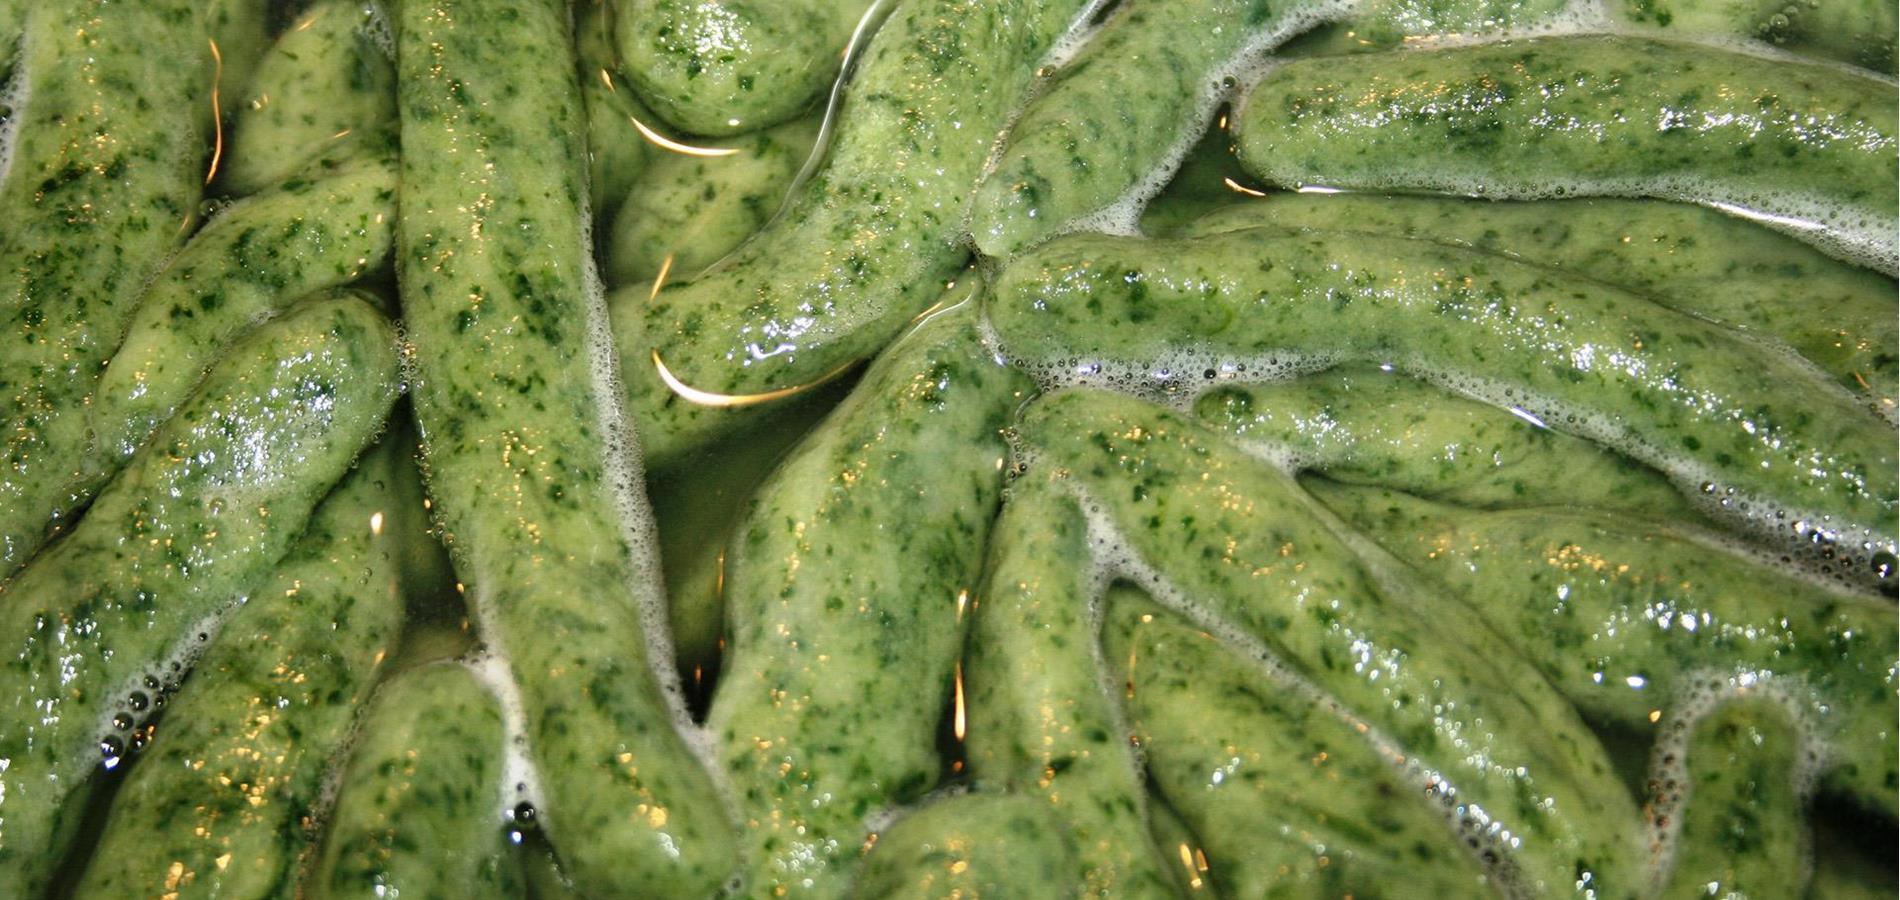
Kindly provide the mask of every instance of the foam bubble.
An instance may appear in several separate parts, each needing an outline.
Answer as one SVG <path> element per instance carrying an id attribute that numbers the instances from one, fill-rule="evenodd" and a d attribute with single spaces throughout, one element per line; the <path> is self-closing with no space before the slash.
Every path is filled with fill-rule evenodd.
<path id="1" fill-rule="evenodd" d="M 1084 387 L 1113 391 L 1179 409 L 1185 409 L 1203 392 L 1224 383 L 1286 380 L 1328 368 L 1340 361 L 1333 355 L 1286 352 L 1244 357 L 1226 356 L 1206 349 L 1182 348 L 1145 360 L 1111 360 L 1078 356 L 1035 358 L 1018 357 L 1011 354 L 986 318 L 983 325 L 986 344 L 993 341 L 999 359 L 1030 376 L 1044 394 L 1065 388 Z"/>
<path id="2" fill-rule="evenodd" d="M 395 30 L 382 2 L 365 2 L 357 9 L 361 18 L 356 30 L 379 49 L 392 63 L 396 58 Z"/>
<path id="3" fill-rule="evenodd" d="M 114 692 L 117 698 L 101 713 L 96 728 L 104 769 L 112 770 L 118 767 L 126 756 L 143 748 L 153 733 L 153 726 L 173 695 L 179 690 L 199 659 L 218 635 L 228 617 L 248 600 L 241 597 L 224 605 L 188 627 L 180 638 L 160 657 L 131 677 Z"/>
<path id="4" fill-rule="evenodd" d="M 0 83 L 0 110 L 6 113 L 0 116 L 0 183 L 4 183 L 10 170 L 17 141 L 17 136 L 30 96 L 30 80 L 26 72 L 27 37 L 23 34 L 14 40 L 14 67 L 6 80 Z"/>
<path id="5" fill-rule="evenodd" d="M 1124 0 L 1091 0 L 1078 12 L 1067 30 L 1053 41 L 1050 48 L 1041 61 L 1038 70 L 1038 76 L 1052 75 L 1073 62 L 1075 58 L 1121 9 Z"/>
<path id="6" fill-rule="evenodd" d="M 511 666 L 505 657 L 491 644 L 460 662 L 492 695 L 500 708 L 504 736 L 502 778 L 497 787 L 497 818 L 502 821 L 514 821 L 516 809 L 524 804 L 536 809 L 545 808 L 544 793 L 538 770 L 534 763 L 528 738 L 525 706 Z"/>
<path id="7" fill-rule="evenodd" d="M 1685 807 L 1692 798 L 1688 765 L 1689 745 L 1696 725 L 1725 705 L 1743 698 L 1763 699 L 1775 704 L 1788 714 L 1797 732 L 1800 744 L 1795 770 L 1790 776 L 1798 794 L 1804 798 L 1811 794 L 1820 774 L 1826 769 L 1830 753 L 1813 710 L 1816 701 L 1809 687 L 1794 677 L 1766 672 L 1745 671 L 1729 674 L 1706 672 L 1685 678 L 1673 698 L 1650 754 L 1645 815 L 1653 883 L 1660 887 L 1672 871 Z"/>

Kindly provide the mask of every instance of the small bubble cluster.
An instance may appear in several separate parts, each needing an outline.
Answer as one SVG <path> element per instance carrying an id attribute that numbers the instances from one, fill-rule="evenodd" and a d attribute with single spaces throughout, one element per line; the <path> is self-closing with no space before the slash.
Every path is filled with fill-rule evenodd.
<path id="1" fill-rule="evenodd" d="M 1223 383 L 1283 381 L 1329 368 L 1339 362 L 1338 358 L 1327 354 L 1277 353 L 1239 359 L 1191 348 L 1171 351 L 1143 361 L 1124 361 L 1075 356 L 1047 358 L 1023 358 L 1011 356 L 1005 344 L 999 351 L 1009 363 L 1031 377 L 1043 393 L 1069 388 L 1091 388 L 1107 390 L 1183 410 L 1203 393 Z"/>
<path id="2" fill-rule="evenodd" d="M 357 27 L 358 32 L 373 44 L 392 62 L 396 59 L 395 32 L 387 12 L 381 2 L 364 2 L 360 8 L 361 21 Z"/>
<path id="3" fill-rule="evenodd" d="M 12 162 L 19 125 L 30 96 L 30 87 L 25 65 L 16 63 L 10 76 L 4 81 L 0 81 L 0 182 L 4 182 Z M 23 35 L 15 41 L 15 59 L 20 60 L 26 52 L 26 39 Z"/>
<path id="4" fill-rule="evenodd" d="M 1660 878 L 1672 870 L 1685 805 L 1692 800 L 1689 770 L 1689 742 L 1698 723 L 1724 706 L 1743 697 L 1768 700 L 1784 710 L 1798 731 L 1800 742 L 1799 756 L 1790 777 L 1800 795 L 1807 796 L 1828 764 L 1829 750 L 1813 713 L 1813 699 L 1807 686 L 1791 676 L 1757 672 L 1742 672 L 1733 674 L 1704 673 L 1684 679 L 1672 701 L 1652 749 L 1646 784 L 1649 794 L 1645 810 L 1653 874 Z"/>
<path id="5" fill-rule="evenodd" d="M 166 654 L 133 678 L 118 693 L 117 699 L 104 711 L 98 730 L 101 762 L 107 771 L 116 770 L 127 756 L 144 748 L 155 735 L 157 722 L 173 696 L 179 691 L 195 665 L 221 629 L 223 622 L 239 604 L 233 604 L 199 621 L 185 632 L 186 637 Z"/>

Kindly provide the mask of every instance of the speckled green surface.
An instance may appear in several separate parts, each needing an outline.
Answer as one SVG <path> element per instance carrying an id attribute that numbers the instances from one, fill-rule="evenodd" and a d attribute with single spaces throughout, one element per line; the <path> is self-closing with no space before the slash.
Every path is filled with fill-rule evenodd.
<path id="1" fill-rule="evenodd" d="M 989 359 L 977 335 L 974 277 L 944 298 L 956 305 L 892 344 L 849 399 L 831 414 L 760 488 L 731 546 L 725 585 L 729 633 L 727 655 L 707 723 L 740 802 L 748 869 L 745 890 L 749 896 L 835 896 L 851 879 L 867 816 L 917 800 L 940 775 L 935 737 L 951 695 L 952 675 L 1000 493 L 1006 452 L 1001 431 L 1030 387 L 1027 378 Z"/>
<path id="2" fill-rule="evenodd" d="M 1640 294 L 1672 308 L 1746 330 L 1785 344 L 1892 416 L 1900 368 L 1900 325 L 1896 325 L 1894 279 L 1835 260 L 1801 243 L 1713 210 L 1656 200 L 1586 199 L 1524 203 L 1413 196 L 1282 194 L 1262 202 L 1242 203 L 1210 214 L 1185 231 L 1191 235 L 1265 225 L 1291 229 L 1386 234 L 1472 248 L 1582 275 Z"/>
<path id="3" fill-rule="evenodd" d="M 1274 185 L 1448 192 L 1504 198 L 1605 195 L 1679 198 L 1750 213 L 1826 250 L 1865 258 L 1892 274 L 1897 254 L 1892 222 L 1900 205 L 1896 176 L 1896 112 L 1890 83 L 1825 66 L 1779 61 L 1704 46 L 1625 37 L 1568 37 L 1512 41 L 1442 50 L 1302 60 L 1277 67 L 1242 102 L 1234 126 L 1246 170 Z"/>
<path id="4" fill-rule="evenodd" d="M 1618 442 L 1640 457 L 1678 467 L 1678 481 L 1755 497 L 1766 515 L 1778 511 L 1807 530 L 1845 534 L 1844 551 L 1863 541 L 1891 553 L 1897 484 L 1893 427 L 1796 357 L 1605 285 L 1519 262 L 1430 243 L 1364 235 L 1299 234 L 1257 229 L 1178 240 L 1149 241 L 1091 235 L 1060 238 L 1024 256 L 997 279 L 992 318 L 1006 348 L 1020 358 L 1148 363 L 1183 348 L 1224 360 L 1256 361 L 1269 354 L 1387 364 L 1487 388 L 1498 405 L 1522 405 L 1556 428 Z M 1847 563 L 1860 578 L 1871 564 L 1865 557 Z"/>
<path id="5" fill-rule="evenodd" d="M 0 713 L 15 726 L 0 732 L 0 758 L 9 761 L 0 781 L 0 881 L 30 895 L 46 880 L 75 821 L 79 804 L 68 803 L 100 769 L 104 725 L 118 700 L 147 676 L 173 680 L 180 674 L 165 667 L 166 655 L 190 646 L 196 623 L 242 597 L 266 576 L 302 530 L 313 508 L 383 425 L 397 390 L 396 342 L 388 320 L 358 299 L 308 304 L 234 348 L 190 401 L 95 500 L 81 524 L 0 589 Z"/>
<path id="6" fill-rule="evenodd" d="M 1072 390 L 1042 399 L 1024 416 L 1023 437 L 1084 497 L 1144 567 L 1159 574 L 1204 616 L 1246 636 L 1382 734 L 1464 807 L 1482 811 L 1474 827 L 1509 832 L 1509 841 L 1484 840 L 1481 850 L 1500 856 L 1534 892 L 1556 891 L 1586 876 L 1601 897 L 1632 897 L 1643 893 L 1640 850 L 1629 830 L 1637 811 L 1615 780 L 1601 747 L 1558 695 L 1520 656 L 1499 652 L 1498 640 L 1477 616 L 1385 578 L 1351 538 L 1336 535 L 1289 477 L 1222 443 L 1215 434 L 1161 407 L 1102 392 Z M 1043 552 L 1042 558 L 1073 560 L 1075 555 Z"/>
<path id="7" fill-rule="evenodd" d="M 1221 89 L 1222 67 L 1255 44 L 1290 17 L 1320 4 L 1311 0 L 1188 0 L 1165 4 L 1126 3 L 1119 7 L 1079 54 L 1060 71 L 1055 84 L 1029 104 L 1013 124 L 1002 158 L 976 190 L 970 230 L 984 254 L 1005 259 L 1117 201 L 1169 160 L 1170 151 L 1208 122 L 1212 100 Z"/>
<path id="8" fill-rule="evenodd" d="M 1582 439 L 1544 428 L 1502 409 L 1449 393 L 1424 382 L 1373 367 L 1346 366 L 1287 381 L 1219 386 L 1196 398 L 1193 409 L 1200 418 L 1265 454 L 1347 483 L 1376 484 L 1473 506 L 1585 506 L 1694 521 L 1700 516 L 1658 472 Z"/>
<path id="9" fill-rule="evenodd" d="M 646 104 L 669 123 L 691 134 L 721 136 L 749 132 L 784 122 L 807 110 L 832 85 L 849 39 L 872 0 L 623 0 L 616 10 L 615 37 L 621 65 Z"/>
<path id="10" fill-rule="evenodd" d="M 236 900 L 264 900 L 292 895 L 304 855 L 313 851 L 324 780 L 397 639 L 403 613 L 402 576 L 404 542 L 426 525 L 412 436 L 387 436 L 319 505 L 303 535 L 273 572 L 229 618 L 180 691 L 168 701 L 162 741 L 154 741 L 114 800 L 110 817 L 75 897 L 161 895 L 169 882 L 197 896 Z"/>
<path id="11" fill-rule="evenodd" d="M 342 900 L 369 897 L 467 898 L 471 900 L 511 900 L 524 896 L 521 873 L 508 845 L 498 810 L 504 740 L 500 708 L 488 689 L 466 669 L 452 662 L 411 669 L 379 688 L 352 749 L 323 848 L 302 890 L 314 900 Z"/>
<path id="12" fill-rule="evenodd" d="M 1035 78 L 1036 66 L 1086 3 L 1081 0 L 982 2 L 974 0 L 922 0 L 900 4 L 870 43 L 843 104 L 841 125 L 825 166 L 795 195 L 784 215 L 712 270 L 687 283 L 670 286 L 635 316 L 616 317 L 622 347 L 663 346 L 666 365 L 688 386 L 720 394 L 752 394 L 802 385 L 879 349 L 937 295 L 968 255 L 960 242 L 971 191 L 1002 127 Z M 624 367 L 652 365 L 643 354 L 625 359 Z"/>
<path id="13" fill-rule="evenodd" d="M 205 138 L 211 70 L 204 31 L 184 0 L 133 4 L 86 0 L 32 5 L 19 65 L 34 102 L 21 107 L 7 176 L 0 190 L 0 371 L 0 508 L 16 510 L 44 467 L 62 465 L 85 437 L 79 416 L 48 422 L 84 402 L 100 369 L 116 346 L 146 283 L 184 239 L 197 214 L 209 145 Z M 0 530 L 0 572 L 12 572 L 30 552 L 11 526 Z M 42 531 L 52 524 L 43 516 L 33 525 Z M 205 97 L 202 113 L 190 100 Z"/>
<path id="14" fill-rule="evenodd" d="M 586 342 L 599 298 L 588 295 L 580 102 L 564 4 L 548 0 L 525 5 L 491 0 L 415 0 L 401 4 L 399 69 L 403 147 L 397 256 L 408 334 L 417 346 L 414 399 L 427 450 L 429 485 L 483 638 L 502 652 L 525 705 L 525 727 L 545 791 L 544 827 L 581 890 L 599 896 L 706 895 L 726 879 L 734 864 L 729 822 L 711 780 L 678 734 L 649 664 L 639 602 L 660 602 L 648 545 L 629 545 L 612 480 L 639 476 L 610 468 L 607 425 L 597 404 L 594 351 Z"/>
<path id="15" fill-rule="evenodd" d="M 1301 897 L 1472 896 L 1494 892 L 1496 887 L 1445 823 L 1443 815 L 1338 711 L 1273 681 L 1210 637 L 1149 603 L 1122 601 L 1111 608 L 1103 640 L 1106 660 L 1125 687 L 1130 723 L 1143 748 L 1155 789 L 1181 810 L 1207 863 L 1212 889 L 1233 897 Z"/>
<path id="16" fill-rule="evenodd" d="M 393 128 L 396 118 L 393 62 L 373 35 L 381 20 L 365 0 L 328 0 L 314 5 L 295 20 L 261 58 L 246 90 L 226 94 L 232 103 L 235 122 L 230 132 L 229 160 L 223 170 L 224 186 L 237 195 L 251 193 L 295 175 L 333 144 L 351 136 Z"/>

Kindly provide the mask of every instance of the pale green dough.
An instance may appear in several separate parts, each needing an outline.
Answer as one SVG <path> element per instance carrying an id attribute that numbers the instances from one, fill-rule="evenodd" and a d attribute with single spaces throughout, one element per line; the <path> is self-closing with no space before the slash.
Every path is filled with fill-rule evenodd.
<path id="1" fill-rule="evenodd" d="M 1101 391 L 1068 391 L 1043 397 L 1026 411 L 1020 434 L 1048 476 L 1074 490 L 1104 530 L 1091 536 L 1139 564 L 1125 573 L 1141 584 L 1149 571 L 1180 595 L 1156 599 L 1199 616 L 1206 626 L 1257 644 L 1248 652 L 1267 654 L 1385 737 L 1395 751 L 1436 776 L 1462 809 L 1483 812 L 1466 826 L 1511 840 L 1481 840 L 1479 848 L 1511 866 L 1532 892 L 1556 892 L 1587 876 L 1602 898 L 1642 895 L 1641 850 L 1630 828 L 1639 815 L 1598 741 L 1539 673 L 1456 600 L 1395 582 L 1362 556 L 1365 546 L 1347 530 L 1336 530 L 1288 476 L 1233 447 L 1214 432 L 1162 407 Z M 1014 587 L 1091 578 L 1079 571 L 1081 515 L 1043 508 L 1026 535 L 1007 526 L 1013 516 L 1031 516 L 1030 508 L 1011 505 L 997 533 L 1023 536 L 998 552 L 1037 560 L 1033 579 L 997 566 L 975 633 L 983 642 L 1067 642 L 1061 655 L 1080 654 L 1068 632 L 1025 620 L 1005 635 L 982 631 L 988 616 L 1020 604 L 1016 595 L 1044 599 L 1032 607 L 1045 620 L 1083 615 L 1059 592 L 1027 594 Z M 1025 721 L 1055 729 L 1068 703 L 1017 704 Z M 1049 650 L 1037 665 L 1017 671 L 1015 682 L 1034 683 L 1060 656 Z M 970 743 L 972 773 L 983 776 L 974 723 Z M 984 716 L 983 696 L 972 693 L 972 714 Z M 977 655 L 967 670 L 974 692 Z"/>
<path id="2" fill-rule="evenodd" d="M 9 338 L 0 356 L 0 509 L 28 520 L 0 525 L 0 575 L 18 568 L 48 533 L 71 524 L 38 504 L 37 481 L 74 463 L 75 448 L 86 444 L 84 416 L 70 414 L 85 404 L 99 369 L 111 357 L 148 283 L 197 222 L 208 153 L 209 50 L 193 4 L 180 0 L 125 3 L 103 0 L 31 3 L 18 71 L 30 84 L 30 101 L 14 114 L 11 161 L 0 190 L 0 328 Z"/>
<path id="3" fill-rule="evenodd" d="M 1254 176 L 1274 186 L 1425 192 L 1518 199 L 1582 196 L 1652 197 L 1704 204 L 1763 223 L 1828 253 L 1893 274 L 1900 251 L 1894 225 L 1900 194 L 1896 173 L 1897 113 L 1892 82 L 1826 65 L 1779 60 L 1702 45 L 1627 36 L 1586 35 L 1525 39 L 1435 49 L 1295 60 L 1274 68 L 1240 102 L 1233 122 L 1242 164 Z"/>
<path id="4" fill-rule="evenodd" d="M 1599 280 L 1687 313 L 1739 328 L 1787 345 L 1892 419 L 1898 415 L 1894 397 L 1900 386 L 1900 325 L 1896 321 L 1896 285 L 1892 277 L 1836 260 L 1784 235 L 1711 209 L 1668 201 L 1603 198 L 1524 202 L 1402 195 L 1278 193 L 1256 201 L 1228 192 L 1231 203 L 1194 223 L 1184 233 L 1199 235 L 1250 227 L 1384 234 L 1485 251 Z"/>
<path id="5" fill-rule="evenodd" d="M 1062 820 L 1038 800 L 1022 796 L 977 793 L 938 801 L 907 815 L 878 837 L 850 896 L 862 900 L 1070 900 L 1080 895 L 1071 875 L 1077 849 Z"/>
<path id="6" fill-rule="evenodd" d="M 271 900 L 281 897 L 315 838 L 302 824 L 321 807 L 324 778 L 396 642 L 402 622 L 404 548 L 427 524 L 411 434 L 399 434 L 370 451 L 317 508 L 308 528 L 270 577 L 228 621 L 179 693 L 171 699 L 161 728 L 120 791 L 75 897 L 139 896 L 174 877 L 194 896 L 226 900 Z"/>
<path id="7" fill-rule="evenodd" d="M 1172 241 L 1071 234 L 1021 255 L 996 278 L 990 316 L 1006 354 L 1031 363 L 1118 366 L 1171 373 L 1174 390 L 1189 390 L 1222 365 L 1248 365 L 1271 375 L 1274 357 L 1378 364 L 1459 385 L 1500 406 L 1521 408 L 1554 429 L 1605 442 L 1668 472 L 1679 489 L 1703 491 L 1729 521 L 1854 581 L 1872 585 L 1893 579 L 1882 567 L 1896 545 L 1891 523 L 1900 500 L 1893 426 L 1808 364 L 1780 349 L 1590 279 L 1491 255 L 1420 241 L 1363 234 L 1248 229 Z M 1759 512 L 1751 519 L 1738 514 L 1744 501 Z"/>
<path id="8" fill-rule="evenodd" d="M 718 136 L 738 134 L 782 123 L 807 110 L 835 80 L 847 43 L 872 0 L 620 0 L 615 33 L 620 62 L 645 103 L 669 123 L 691 134 Z"/>
<path id="9" fill-rule="evenodd" d="M 1804 748 L 1799 725 L 1772 700 L 1743 697 L 1728 700 L 1693 723 L 1684 747 L 1686 784 L 1677 786 L 1687 794 L 1669 878 L 1658 896 L 1664 900 L 1693 900 L 1711 897 L 1739 900 L 1798 897 L 1807 886 L 1812 866 L 1805 815 L 1808 797 L 1799 780 Z"/>
<path id="10" fill-rule="evenodd" d="M 319 159 L 302 176 L 235 203 L 198 231 L 148 284 L 110 363 L 94 379 L 88 400 L 33 415 L 40 447 L 60 464 L 25 468 L 0 477 L 0 495 L 12 494 L 0 507 L 0 543 L 22 559 L 50 539 L 46 523 L 65 521 L 112 476 L 191 395 L 207 371 L 260 321 L 279 314 L 299 298 L 347 284 L 386 261 L 395 235 L 395 164 L 386 153 L 339 145 L 336 156 Z"/>
<path id="11" fill-rule="evenodd" d="M 235 194 L 248 194 L 293 175 L 333 143 L 352 135 L 392 127 L 396 117 L 393 63 L 387 49 L 377 44 L 372 31 L 380 22 L 367 0 L 326 0 L 299 16 L 263 57 L 246 91 L 230 94 L 237 123 L 231 131 L 223 175 L 225 187 Z"/>
<path id="12" fill-rule="evenodd" d="M 1542 506 L 1598 507 L 1652 516 L 1694 520 L 1700 517 L 1659 472 L 1582 439 L 1544 428 L 1506 410 L 1452 394 L 1427 383 L 1373 367 L 1347 366 L 1287 381 L 1217 386 L 1197 399 L 1193 410 L 1205 421 L 1265 453 L 1343 482 L 1386 486 L 1479 507 Z"/>
<path id="13" fill-rule="evenodd" d="M 972 295 L 981 282 L 974 278 L 945 299 L 961 306 L 932 319 L 893 344 L 866 375 L 859 388 L 801 443 L 759 490 L 731 545 L 725 582 L 730 636 L 707 726 L 739 801 L 747 849 L 747 894 L 766 897 L 793 890 L 836 896 L 851 880 L 866 816 L 914 801 L 936 780 L 941 765 L 935 745 L 968 615 L 956 598 L 976 589 L 1003 482 L 1003 427 L 1030 387 L 1027 378 L 991 360 L 981 344 Z"/>
<path id="14" fill-rule="evenodd" d="M 1187 855 L 1207 862 L 1206 880 L 1223 895 L 1237 898 L 1381 896 L 1401 883 L 1425 896 L 1473 896 L 1487 892 L 1488 882 L 1473 853 L 1462 845 L 1440 811 L 1342 715 L 1267 677 L 1209 636 L 1130 592 L 1115 599 L 1105 631 L 1103 656 L 1126 691 L 1130 722 L 1143 747 L 1155 789 L 1182 812 L 1198 841 Z"/>
<path id="15" fill-rule="evenodd" d="M 1900 657 L 1900 624 L 1891 601 L 1822 588 L 1700 542 L 1679 523 L 1635 513 L 1553 508 L 1487 511 L 1426 501 L 1403 493 L 1306 479 L 1303 483 L 1322 501 L 1429 582 L 1433 591 L 1450 590 L 1525 654 L 1570 702 L 1595 721 L 1648 733 L 1652 711 L 1673 706 L 1696 676 L 1748 672 L 1781 674 L 1810 686 L 1809 715 L 1834 749 L 1821 773 L 1825 783 L 1871 808 L 1893 811 L 1895 799 L 1888 786 L 1900 781 L 1896 659 Z"/>
<path id="16" fill-rule="evenodd" d="M 118 702 L 146 678 L 176 680 L 166 657 L 190 646 L 199 623 L 245 595 L 265 578 L 299 535 L 317 503 L 384 425 L 399 388 L 394 328 L 381 313 L 359 299 L 347 297 L 304 304 L 233 347 L 184 406 L 96 499 L 78 526 L 0 589 L 0 719 L 10 724 L 0 737 L 0 881 L 30 896 L 47 879 L 78 822 L 87 788 L 112 740 L 123 755 L 126 739 L 100 733 Z"/>
<path id="17" fill-rule="evenodd" d="M 941 293 L 969 256 L 963 233 L 971 188 L 992 153 L 997 136 L 1037 80 L 1038 67 L 1089 4 L 1084 0 L 911 0 L 898 4 L 870 42 L 839 111 L 838 129 L 823 166 L 797 191 L 780 217 L 719 263 L 689 282 L 673 282 L 653 299 L 626 310 L 616 306 L 616 333 L 626 370 L 650 365 L 646 348 L 662 347 L 667 365 L 688 386 L 717 395 L 751 395 L 803 386 L 882 348 Z"/>
<path id="18" fill-rule="evenodd" d="M 664 268 L 672 279 L 689 279 L 731 251 L 777 213 L 794 178 L 812 154 L 821 121 L 813 116 L 720 143 L 735 154 L 710 157 L 658 151 L 616 212 L 607 257 L 610 284 L 648 286 Z"/>
<path id="19" fill-rule="evenodd" d="M 1011 495 L 995 528 L 987 575 L 971 629 L 964 668 L 968 707 L 967 765 L 978 789 L 1032 796 L 1064 822 L 1076 845 L 1072 867 L 1059 877 L 1089 897 L 1170 897 L 1176 892 L 1175 869 L 1155 844 L 1146 809 L 1148 792 L 1122 723 L 1120 697 L 1112 695 L 1098 663 L 1100 585 L 1091 570 L 1089 537 L 1078 505 L 1045 472 L 1035 470 L 1011 484 Z"/>
<path id="20" fill-rule="evenodd" d="M 686 743 L 660 677 L 665 611 L 650 535 L 637 523 L 646 506 L 633 456 L 617 452 L 595 355 L 609 350 L 592 342 L 607 329 L 587 245 L 584 115 L 564 0 L 403 0 L 397 22 L 402 146 L 397 254 L 406 330 L 415 347 L 412 401 L 426 442 L 430 493 L 467 591 L 476 630 L 506 652 L 504 669 L 519 689 L 527 746 L 545 792 L 539 822 L 579 889 L 590 896 L 705 896 L 727 880 L 735 866 L 732 826 L 713 777 Z"/>
<path id="21" fill-rule="evenodd" d="M 383 684 L 370 705 L 344 771 L 321 854 L 303 888 L 312 900 L 352 900 L 383 896 L 475 900 L 515 900 L 525 895 L 519 864 L 506 840 L 501 806 L 504 742 L 500 706 L 487 687 L 459 663 L 442 663 L 411 670 Z"/>

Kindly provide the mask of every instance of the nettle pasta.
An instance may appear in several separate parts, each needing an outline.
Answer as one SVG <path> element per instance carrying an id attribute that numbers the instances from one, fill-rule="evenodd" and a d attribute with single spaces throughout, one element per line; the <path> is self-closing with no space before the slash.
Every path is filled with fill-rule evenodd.
<path id="1" fill-rule="evenodd" d="M 1117 0 L 0 0 L 0 898 L 1289 897 L 1889 897 L 1900 768 L 1900 473 L 1895 264 L 1900 175 L 1892 4 Z"/>

